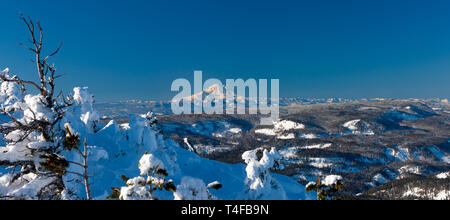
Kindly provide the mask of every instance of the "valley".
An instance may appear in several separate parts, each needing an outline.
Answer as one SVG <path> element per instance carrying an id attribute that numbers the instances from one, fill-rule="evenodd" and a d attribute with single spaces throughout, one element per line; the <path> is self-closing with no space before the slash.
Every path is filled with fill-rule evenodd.
<path id="1" fill-rule="evenodd" d="M 165 138 L 171 138 L 182 147 L 205 158 L 234 164 L 242 162 L 241 156 L 243 152 L 260 147 L 268 149 L 275 147 L 283 155 L 282 168 L 273 172 L 289 176 L 304 186 L 319 176 L 337 174 L 344 178 L 342 197 L 350 199 L 368 198 L 375 199 L 400 199 L 404 198 L 433 199 L 418 193 L 408 193 L 412 189 L 399 187 L 412 184 L 422 192 L 434 187 L 433 176 L 450 171 L 450 106 L 447 102 L 438 100 L 420 100 L 416 99 L 402 100 L 381 99 L 371 100 L 319 100 L 307 102 L 294 101 L 299 99 L 290 99 L 291 103 L 283 99 L 285 104 L 280 109 L 281 119 L 272 126 L 262 126 L 258 125 L 260 115 L 168 115 L 167 104 L 159 103 L 153 110 L 160 108 L 158 119 L 158 128 Z M 443 198 L 450 198 L 450 179 L 441 177 L 438 186 L 443 189 L 435 194 Z M 127 117 L 120 117 L 115 119 L 126 127 Z M 133 105 L 134 112 L 141 107 L 143 111 L 148 110 L 141 104 Z M 126 111 L 124 105 L 120 111 Z"/>

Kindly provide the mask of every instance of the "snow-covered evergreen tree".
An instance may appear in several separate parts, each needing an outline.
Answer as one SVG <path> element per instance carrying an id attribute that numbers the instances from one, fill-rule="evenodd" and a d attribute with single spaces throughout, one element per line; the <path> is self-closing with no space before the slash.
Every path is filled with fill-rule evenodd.
<path id="1" fill-rule="evenodd" d="M 113 187 L 113 193 L 107 198 L 111 199 L 132 200 L 154 200 L 159 198 L 154 194 L 159 190 L 164 190 L 173 192 L 174 200 L 216 200 L 217 198 L 210 193 L 209 189 L 219 190 L 223 186 L 217 181 L 211 183 L 206 186 L 204 182 L 200 179 L 187 176 L 183 177 L 179 185 L 175 186 L 172 179 L 166 180 L 168 174 L 161 160 L 160 160 L 151 154 L 145 154 L 139 162 L 140 176 L 129 179 L 123 176 L 122 177 L 126 184 L 127 185 L 118 189 Z"/>
<path id="2" fill-rule="evenodd" d="M 196 178 L 186 176 L 182 178 L 181 183 L 181 184 L 177 186 L 177 190 L 174 193 L 174 199 L 177 200 L 216 200 L 217 198 L 213 195 L 210 193 L 209 189 L 213 189 L 217 190 L 223 187 L 222 186 L 218 181 L 216 181 L 211 183 L 206 186 L 203 180 Z"/>
<path id="3" fill-rule="evenodd" d="M 243 152 L 242 158 L 247 165 L 246 170 L 247 176 L 246 181 L 246 185 L 245 194 L 249 197 L 244 199 L 256 200 L 279 199 L 287 199 L 283 188 L 279 182 L 275 179 L 274 179 L 270 173 L 270 169 L 277 168 L 280 166 L 279 162 L 282 158 L 275 148 L 272 148 L 269 152 L 267 149 L 259 148 L 254 150 Z M 258 155 L 262 153 L 262 156 Z"/>
<path id="4" fill-rule="evenodd" d="M 127 186 L 121 187 L 119 197 L 119 199 L 124 200 L 154 200 L 159 198 L 155 194 L 156 190 L 176 191 L 176 188 L 172 180 L 165 180 L 168 174 L 163 162 L 156 157 L 152 154 L 144 154 L 141 159 L 138 166 L 140 171 L 140 176 L 130 179 L 125 178 Z M 115 198 L 114 196 L 110 196 L 110 198 Z"/>
<path id="5" fill-rule="evenodd" d="M 10 76 L 8 68 L 0 73 L 1 84 L 0 99 L 0 108 L 3 122 L 0 126 L 0 131 L 3 135 L 4 146 L 0 147 L 0 166 L 6 166 L 10 172 L 0 177 L 0 197 L 14 199 L 55 199 L 60 198 L 60 194 L 65 188 L 61 177 L 66 173 L 66 169 L 69 165 L 68 161 L 60 155 L 64 141 L 65 133 L 60 124 L 65 112 L 72 104 L 71 99 L 55 93 L 55 80 L 60 76 L 56 75 L 56 66 L 48 63 L 49 59 L 59 52 L 60 47 L 46 57 L 43 53 L 42 29 L 39 23 L 34 24 L 31 19 L 22 17 L 31 35 L 30 41 L 32 45 L 30 47 L 22 45 L 34 53 L 39 82 L 27 81 L 15 76 Z M 34 87 L 38 94 L 28 94 L 28 86 Z"/>
<path id="6" fill-rule="evenodd" d="M 317 193 L 317 199 L 320 200 L 329 200 L 327 199 L 334 200 L 339 199 L 338 196 L 339 191 L 342 190 L 342 177 L 338 175 L 329 175 L 324 178 L 322 178 L 322 176 L 317 177 L 316 181 L 314 182 L 309 182 L 306 186 L 306 192 L 316 191 Z"/>

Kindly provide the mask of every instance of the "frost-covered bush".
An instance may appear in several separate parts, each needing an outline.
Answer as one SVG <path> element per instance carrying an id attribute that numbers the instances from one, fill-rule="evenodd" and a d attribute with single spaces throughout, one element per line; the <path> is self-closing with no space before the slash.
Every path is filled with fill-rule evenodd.
<path id="1" fill-rule="evenodd" d="M 88 129 L 89 132 L 97 132 L 99 129 L 99 125 L 98 127 L 100 117 L 98 113 L 94 110 L 93 106 L 94 102 L 94 96 L 88 92 L 88 87 L 75 87 L 74 90 L 73 88 L 74 92 L 73 98 L 78 107 L 74 110 L 76 115 L 80 115 L 80 118 L 84 123 Z"/>
<path id="2" fill-rule="evenodd" d="M 3 135 L 4 146 L 0 146 L 0 166 L 7 166 L 10 171 L 10 180 L 2 183 L 3 193 L 0 192 L 0 197 L 15 199 L 58 198 L 58 192 L 64 190 L 64 185 L 62 181 L 62 176 L 66 173 L 66 169 L 69 165 L 66 159 L 59 154 L 62 149 L 65 134 L 60 124 L 66 110 L 70 105 L 70 99 L 64 99 L 64 101 L 59 101 L 52 96 L 54 87 L 45 87 L 51 82 L 43 80 L 39 88 L 41 89 L 39 94 L 28 94 L 24 86 L 26 81 L 21 80 L 16 76 L 10 76 L 8 70 L 0 72 L 1 84 L 0 99 L 1 111 L 3 122 L 0 126 L 0 131 Z"/>
<path id="3" fill-rule="evenodd" d="M 320 176 L 317 178 L 315 182 L 311 182 L 306 185 L 306 190 L 307 192 L 316 191 L 317 193 L 317 199 L 320 200 L 334 199 L 338 199 L 338 194 L 341 189 L 342 191 L 342 177 L 338 175 L 329 175 L 324 178 Z"/>
<path id="4" fill-rule="evenodd" d="M 122 179 L 126 182 L 126 186 L 122 187 L 119 189 L 113 187 L 113 193 L 107 198 L 111 199 L 132 200 L 155 200 L 159 199 L 156 193 L 164 190 L 173 192 L 174 200 L 207 200 L 218 199 L 209 192 L 210 188 L 218 190 L 223 186 L 217 181 L 210 183 L 207 187 L 201 179 L 189 177 L 183 177 L 180 185 L 175 186 L 172 179 L 166 179 L 169 175 L 163 162 L 154 155 L 146 153 L 142 157 L 139 162 L 140 176 L 130 179 L 129 179 L 122 175 Z"/>
<path id="5" fill-rule="evenodd" d="M 152 154 L 144 154 L 140 160 L 138 165 L 140 172 L 140 176 L 130 179 L 123 178 L 127 186 L 121 188 L 119 193 L 118 198 L 122 200 L 153 200 L 158 199 L 154 192 L 158 190 L 176 191 L 176 188 L 172 180 L 165 180 L 168 175 L 167 171 L 162 161 L 157 158 Z M 108 198 L 116 198 L 113 194 Z"/>
<path id="6" fill-rule="evenodd" d="M 216 200 L 217 198 L 213 195 L 210 193 L 209 189 L 214 189 L 218 190 L 223 186 L 217 181 L 211 183 L 206 186 L 203 180 L 197 178 L 189 177 L 182 177 L 181 184 L 177 186 L 177 190 L 173 193 L 174 195 L 174 199 L 177 200 Z"/>
<path id="7" fill-rule="evenodd" d="M 244 199 L 254 200 L 265 199 L 285 199 L 285 193 L 281 185 L 276 179 L 274 179 L 270 173 L 270 170 L 274 168 L 279 168 L 279 161 L 283 158 L 274 147 L 269 151 L 266 149 L 259 148 L 254 150 L 243 152 L 242 158 L 247 165 L 246 170 L 247 175 L 246 182 L 247 187 L 244 194 L 249 197 Z M 262 153 L 262 157 L 258 158 L 260 153 Z"/>
<path id="8" fill-rule="evenodd" d="M 174 200 L 207 200 L 218 199 L 210 193 L 208 189 L 219 189 L 223 186 L 217 181 L 210 183 L 207 187 L 201 179 L 190 177 L 183 177 L 179 185 L 175 186 L 172 179 L 168 179 L 169 175 L 163 162 L 153 154 L 146 153 L 141 158 L 138 165 L 140 176 L 129 179 L 122 175 L 122 178 L 126 184 L 126 186 L 119 188 L 112 188 L 113 193 L 106 198 L 110 199 L 133 200 L 156 200 L 160 198 L 156 195 L 158 191 L 168 191 L 173 192 Z"/>

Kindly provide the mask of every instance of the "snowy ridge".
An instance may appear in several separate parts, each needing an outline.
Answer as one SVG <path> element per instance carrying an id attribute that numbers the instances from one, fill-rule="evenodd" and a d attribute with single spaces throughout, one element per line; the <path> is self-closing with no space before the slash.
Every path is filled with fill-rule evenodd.
<path id="1" fill-rule="evenodd" d="M 343 127 L 348 129 L 348 130 L 345 134 L 365 135 L 374 135 L 375 133 L 369 128 L 369 124 L 365 122 L 360 119 L 356 119 L 356 120 L 349 121 L 345 123 L 342 125 Z"/>
<path id="2" fill-rule="evenodd" d="M 305 125 L 295 122 L 287 120 L 280 120 L 273 123 L 273 127 L 272 129 L 268 128 L 259 129 L 255 130 L 255 134 L 260 134 L 268 136 L 277 136 L 278 139 L 295 139 L 296 136 L 295 133 L 290 133 L 284 134 L 287 132 L 298 130 L 305 129 Z"/>

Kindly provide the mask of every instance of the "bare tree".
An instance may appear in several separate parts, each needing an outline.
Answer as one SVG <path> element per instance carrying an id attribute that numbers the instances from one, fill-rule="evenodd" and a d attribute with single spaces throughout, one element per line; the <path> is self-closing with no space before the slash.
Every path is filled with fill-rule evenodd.
<path id="1" fill-rule="evenodd" d="M 80 182 L 84 183 L 85 188 L 86 196 L 87 201 L 92 199 L 91 195 L 90 186 L 89 180 L 90 176 L 88 172 L 88 149 L 87 138 L 85 137 L 83 145 L 83 151 L 79 149 L 80 144 L 78 143 L 80 142 L 79 135 L 75 133 L 71 127 L 70 128 L 70 124 L 66 124 L 65 127 L 67 133 L 66 135 L 65 148 L 70 150 L 75 149 L 82 159 L 82 163 L 75 162 L 73 161 L 69 161 L 69 163 L 79 166 L 83 169 L 83 173 L 80 173 L 71 171 L 67 171 L 67 173 L 75 174 L 81 178 Z"/>

